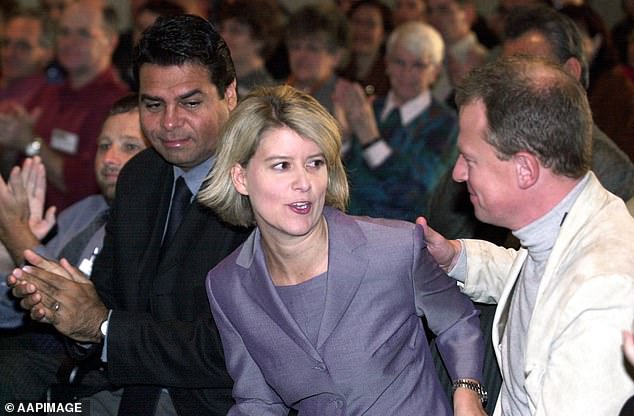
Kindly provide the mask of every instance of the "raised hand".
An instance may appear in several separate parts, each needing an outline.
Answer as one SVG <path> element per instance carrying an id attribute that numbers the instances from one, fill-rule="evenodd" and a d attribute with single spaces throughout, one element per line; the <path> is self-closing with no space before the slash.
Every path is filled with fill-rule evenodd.
<path id="1" fill-rule="evenodd" d="M 22 105 L 13 102 L 4 102 L 0 110 L 0 143 L 8 148 L 19 150 L 23 149 L 32 141 L 35 136 L 33 132 L 33 128 L 42 111 L 38 108 L 29 113 Z"/>
<path id="2" fill-rule="evenodd" d="M 46 236 L 56 223 L 56 207 L 49 207 L 44 213 L 44 206 L 46 191 L 46 174 L 44 165 L 39 157 L 35 156 L 34 158 L 28 158 L 23 162 L 21 174 L 23 184 L 27 194 L 29 210 L 30 214 L 29 219 L 29 227 L 38 240 L 42 240 Z"/>
<path id="3" fill-rule="evenodd" d="M 349 129 L 349 133 L 353 133 L 359 141 L 363 144 L 372 140 L 379 136 L 379 132 L 370 98 L 366 96 L 365 92 L 360 84 L 348 81 L 344 79 L 338 79 L 333 96 L 333 100 L 336 109 L 335 114 L 341 125 Z"/>

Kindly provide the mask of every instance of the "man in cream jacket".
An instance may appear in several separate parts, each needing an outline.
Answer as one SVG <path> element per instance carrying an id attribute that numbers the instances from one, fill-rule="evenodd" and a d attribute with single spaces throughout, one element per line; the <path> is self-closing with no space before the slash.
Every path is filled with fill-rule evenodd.
<path id="1" fill-rule="evenodd" d="M 471 240 L 447 240 L 433 230 L 421 219 L 430 252 L 450 275 L 460 281 L 464 291 L 475 301 L 498 304 L 493 329 L 493 343 L 504 381 L 494 415 L 511 416 L 616 415 L 634 391 L 634 380 L 626 368 L 621 347 L 621 331 L 632 327 L 634 315 L 634 221 L 622 200 L 605 190 L 590 170 L 592 119 L 584 90 L 577 81 L 557 66 L 535 58 L 507 58 L 483 66 L 470 73 L 458 90 L 457 101 L 460 111 L 459 155 L 453 171 L 454 181 L 466 182 L 476 215 L 481 221 L 509 228 L 522 244 L 519 250 L 505 249 L 483 241 Z"/>

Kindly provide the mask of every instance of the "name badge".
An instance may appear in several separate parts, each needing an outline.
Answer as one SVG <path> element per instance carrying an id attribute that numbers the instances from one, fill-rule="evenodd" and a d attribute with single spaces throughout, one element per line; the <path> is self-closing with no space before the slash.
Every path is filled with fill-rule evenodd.
<path id="1" fill-rule="evenodd" d="M 79 137 L 77 134 L 60 129 L 56 128 L 52 130 L 50 146 L 54 149 L 68 154 L 76 154 L 78 150 L 79 142 Z"/>

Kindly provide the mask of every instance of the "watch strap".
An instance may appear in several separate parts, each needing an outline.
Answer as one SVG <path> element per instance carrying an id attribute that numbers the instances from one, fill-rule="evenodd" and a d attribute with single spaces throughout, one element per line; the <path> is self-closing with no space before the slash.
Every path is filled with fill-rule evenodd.
<path id="1" fill-rule="evenodd" d="M 473 391 L 478 394 L 479 399 L 483 406 L 485 406 L 487 402 L 488 398 L 488 394 L 482 384 L 473 380 L 467 379 L 458 379 L 453 382 L 453 393 L 458 388 L 465 388 Z"/>

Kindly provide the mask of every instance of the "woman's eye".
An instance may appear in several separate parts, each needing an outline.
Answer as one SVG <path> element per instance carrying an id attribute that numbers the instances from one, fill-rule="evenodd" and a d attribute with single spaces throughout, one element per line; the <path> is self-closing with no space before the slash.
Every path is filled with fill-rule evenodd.
<path id="1" fill-rule="evenodd" d="M 279 170 L 283 170 L 287 169 L 290 165 L 288 162 L 284 161 L 285 162 L 280 162 L 273 165 L 273 169 Z"/>
<path id="2" fill-rule="evenodd" d="M 325 165 L 325 161 L 322 159 L 317 159 L 310 161 L 308 165 L 311 167 L 316 168 L 317 168 L 321 167 Z"/>

